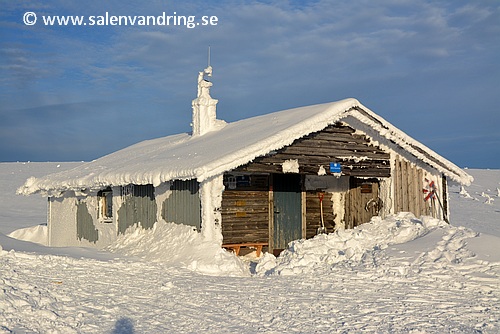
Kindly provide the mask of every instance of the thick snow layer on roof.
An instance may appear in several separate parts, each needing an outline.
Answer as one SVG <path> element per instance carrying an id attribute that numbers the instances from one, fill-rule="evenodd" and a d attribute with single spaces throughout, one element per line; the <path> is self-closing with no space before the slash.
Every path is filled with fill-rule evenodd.
<path id="1" fill-rule="evenodd" d="M 152 184 L 156 186 L 164 182 L 176 179 L 197 179 L 201 182 L 212 177 L 247 163 L 257 157 L 291 144 L 294 140 L 313 132 L 319 131 L 329 125 L 349 116 L 353 117 L 376 128 L 381 134 L 401 146 L 420 155 L 425 161 L 459 183 L 469 184 L 472 178 L 456 166 L 406 135 L 359 103 L 356 99 L 346 99 L 341 101 L 286 110 L 229 123 L 202 136 L 193 137 L 188 134 L 179 134 L 141 142 L 70 170 L 40 178 L 30 178 L 17 192 L 23 194 L 30 194 L 38 192 L 54 193 L 67 190 L 96 189 L 111 185 L 144 184 Z M 413 148 L 418 147 L 431 155 L 433 161 Z M 435 166 L 437 160 L 440 166 Z"/>

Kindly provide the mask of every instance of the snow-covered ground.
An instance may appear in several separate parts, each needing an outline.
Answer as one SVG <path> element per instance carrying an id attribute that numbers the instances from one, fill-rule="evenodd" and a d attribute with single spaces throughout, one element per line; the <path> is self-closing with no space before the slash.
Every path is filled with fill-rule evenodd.
<path id="1" fill-rule="evenodd" d="M 252 333 L 256 332 L 277 333 L 387 332 L 396 333 L 499 333 L 500 327 L 500 170 L 468 170 L 476 179 L 469 188 L 450 187 L 451 226 L 429 217 L 415 217 L 405 213 L 383 220 L 377 219 L 359 228 L 294 242 L 278 259 L 267 253 L 258 261 L 242 260 L 204 240 L 189 228 L 160 222 L 151 230 L 132 229 L 106 250 L 75 248 L 52 248 L 11 238 L 7 235 L 44 244 L 45 231 L 46 199 L 38 196 L 24 197 L 15 195 L 15 191 L 27 178 L 74 167 L 75 163 L 0 163 L 0 248 L 0 307 L 0 333 Z"/>

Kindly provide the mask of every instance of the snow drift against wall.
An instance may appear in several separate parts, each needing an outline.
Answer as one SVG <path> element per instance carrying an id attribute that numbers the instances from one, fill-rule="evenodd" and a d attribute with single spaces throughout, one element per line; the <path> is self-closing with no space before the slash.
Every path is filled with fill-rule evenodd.
<path id="1" fill-rule="evenodd" d="M 163 263 L 170 266 L 185 268 L 209 275 L 249 276 L 248 267 L 238 258 L 233 254 L 226 251 L 220 247 L 220 243 L 204 236 L 194 230 L 191 226 L 162 222 L 156 222 L 153 228 L 148 230 L 135 226 L 131 227 L 105 250 L 124 255 L 138 257 L 144 260 Z"/>
<path id="2" fill-rule="evenodd" d="M 265 259 L 260 262 L 256 270 L 259 275 L 285 275 L 309 273 L 322 268 L 327 268 L 343 262 L 355 265 L 359 263 L 372 252 L 385 249 L 390 245 L 408 242 L 428 233 L 434 228 L 448 226 L 445 222 L 429 217 L 418 219 L 411 213 L 401 213 L 395 216 L 391 216 L 383 220 L 379 217 L 373 217 L 369 223 L 363 224 L 352 229 L 340 230 L 330 234 L 321 234 L 307 240 L 303 239 L 291 242 L 288 248 L 276 259 L 271 254 L 267 254 Z"/>
<path id="3" fill-rule="evenodd" d="M 8 236 L 12 238 L 31 242 L 40 244 L 46 246 L 48 245 L 48 230 L 47 225 L 38 225 L 31 227 L 22 228 L 11 232 Z"/>

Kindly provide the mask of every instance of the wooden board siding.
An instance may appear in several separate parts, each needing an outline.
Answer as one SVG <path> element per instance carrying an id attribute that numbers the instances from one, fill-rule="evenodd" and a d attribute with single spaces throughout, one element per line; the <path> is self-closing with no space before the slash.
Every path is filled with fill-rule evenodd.
<path id="1" fill-rule="evenodd" d="M 424 174 L 422 170 L 404 159 L 395 158 L 394 179 L 394 206 L 395 212 L 412 212 L 415 216 L 419 217 L 422 215 L 432 215 L 432 213 L 428 203 L 424 202 L 423 187 Z"/>
<path id="2" fill-rule="evenodd" d="M 390 177 L 390 155 L 379 148 L 370 144 L 369 140 L 365 135 L 357 134 L 353 128 L 338 123 L 327 127 L 321 131 L 310 134 L 294 141 L 291 145 L 262 157 L 258 157 L 252 162 L 236 169 L 237 171 L 271 173 L 282 173 L 282 162 L 292 159 L 297 159 L 299 163 L 299 174 L 317 174 L 321 165 L 328 171 L 330 162 L 340 162 L 343 167 L 341 172 L 345 175 L 367 177 Z"/>
<path id="3" fill-rule="evenodd" d="M 321 226 L 320 201 L 318 196 L 318 192 L 314 191 L 306 191 L 306 238 L 310 238 L 314 237 L 317 233 L 318 228 Z M 332 194 L 330 193 L 325 193 L 323 200 L 323 217 L 325 228 L 327 229 L 327 233 L 332 233 L 334 230 L 335 224 L 334 220 L 333 203 L 331 200 Z"/>
<path id="4" fill-rule="evenodd" d="M 124 233 L 128 227 L 132 226 L 139 223 L 143 228 L 147 229 L 152 228 L 156 220 L 157 207 L 154 194 L 154 186 L 150 184 L 148 185 L 129 185 L 121 188 L 121 194 L 123 201 L 122 205 L 118 211 L 118 233 Z"/>
<path id="5" fill-rule="evenodd" d="M 222 204 L 221 208 L 223 243 L 228 244 L 255 242 L 263 242 L 267 243 L 269 240 L 269 200 L 268 179 L 268 175 L 247 175 L 234 183 L 230 186 L 236 189 L 230 189 L 229 184 L 231 176 L 225 174 L 225 180 L 226 188 L 222 195 Z"/>
<path id="6" fill-rule="evenodd" d="M 238 191 L 230 190 L 223 192 L 222 201 L 222 223 L 223 243 L 228 244 L 250 242 L 268 242 L 269 238 L 269 232 L 268 228 L 269 220 L 268 191 Z"/>
<path id="7" fill-rule="evenodd" d="M 350 188 L 346 197 L 345 208 L 345 228 L 353 228 L 362 224 L 370 221 L 371 217 L 378 215 L 379 211 L 375 205 L 376 202 L 379 198 L 379 182 L 375 179 L 360 179 L 352 177 L 350 180 Z"/>
<path id="8" fill-rule="evenodd" d="M 251 179 L 258 175 L 278 175 L 283 173 L 282 164 L 288 160 L 297 160 L 299 165 L 299 174 L 306 175 L 317 175 L 322 166 L 328 175 L 330 163 L 335 162 L 341 162 L 343 175 L 368 178 L 391 177 L 390 154 L 371 144 L 369 138 L 362 134 L 357 133 L 354 129 L 341 123 L 329 126 L 318 132 L 312 133 L 294 141 L 291 145 L 257 158 L 245 165 L 239 167 L 224 176 L 225 190 L 222 197 L 222 230 L 224 243 L 263 242 L 270 242 L 270 248 L 273 248 L 275 221 L 273 206 L 274 200 L 273 190 L 269 188 L 269 179 L 258 187 Z M 316 234 L 321 222 L 319 200 L 315 191 L 311 191 L 306 194 L 302 193 L 301 204 L 302 229 L 299 233 L 304 237 L 311 238 Z M 331 194 L 326 194 L 324 200 L 324 220 L 327 231 L 332 232 L 334 228 L 334 221 L 333 204 L 331 200 Z M 362 213 L 365 204 L 351 216 L 357 222 L 365 219 Z M 352 206 L 356 208 L 356 203 L 352 201 Z"/>
<path id="9" fill-rule="evenodd" d="M 77 236 L 78 240 L 84 239 L 94 243 L 98 241 L 98 231 L 95 227 L 93 219 L 88 210 L 86 203 L 82 201 L 82 202 L 77 203 L 77 213 L 76 217 L 77 221 Z"/>

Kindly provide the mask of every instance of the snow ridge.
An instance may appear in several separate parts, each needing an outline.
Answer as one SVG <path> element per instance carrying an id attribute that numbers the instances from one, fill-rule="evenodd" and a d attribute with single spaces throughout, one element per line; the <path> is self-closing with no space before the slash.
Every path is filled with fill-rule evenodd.
<path id="1" fill-rule="evenodd" d="M 321 234 L 311 239 L 303 239 L 291 242 L 288 247 L 277 259 L 269 254 L 257 265 L 256 272 L 260 275 L 293 275 L 313 272 L 324 267 L 331 267 L 341 262 L 351 265 L 361 262 L 369 253 L 385 249 L 390 245 L 404 243 L 415 239 L 427 233 L 432 229 L 440 226 L 444 226 L 445 222 L 429 217 L 424 217 L 420 220 L 410 213 L 401 213 L 395 216 L 391 216 L 383 220 L 379 217 L 373 217 L 370 222 L 349 230 L 339 230 L 331 234 Z"/>

